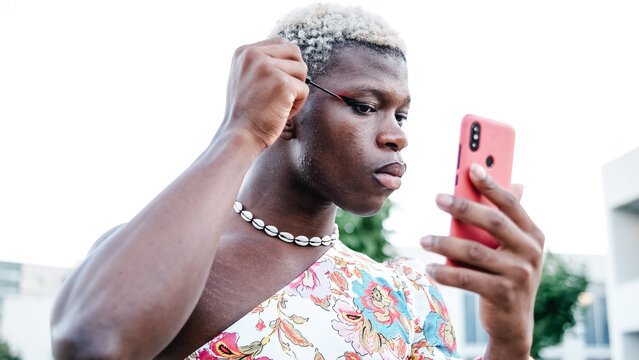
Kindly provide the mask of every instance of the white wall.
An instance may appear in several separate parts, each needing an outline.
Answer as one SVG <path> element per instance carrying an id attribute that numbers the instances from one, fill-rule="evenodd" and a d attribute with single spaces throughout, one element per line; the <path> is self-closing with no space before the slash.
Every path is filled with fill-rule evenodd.
<path id="1" fill-rule="evenodd" d="M 639 300 L 639 263 L 637 259 L 639 255 L 639 147 L 603 167 L 603 174 L 604 192 L 607 210 L 609 241 L 609 259 L 607 289 L 612 354 L 614 359 L 634 359 L 639 358 L 639 308 L 636 304 Z"/>
<path id="2" fill-rule="evenodd" d="M 53 305 L 54 297 L 50 296 L 13 296 L 5 298 L 2 309 L 3 319 L 0 330 L 0 336 L 6 340 L 9 345 L 12 352 L 19 354 L 23 360 L 41 360 L 52 359 L 51 350 L 49 322 L 50 314 Z"/>

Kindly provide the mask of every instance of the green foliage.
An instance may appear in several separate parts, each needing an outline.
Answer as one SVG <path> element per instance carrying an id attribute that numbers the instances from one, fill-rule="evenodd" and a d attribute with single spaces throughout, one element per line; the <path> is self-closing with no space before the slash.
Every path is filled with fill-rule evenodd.
<path id="1" fill-rule="evenodd" d="M 573 270 L 557 256 L 551 253 L 547 253 L 543 268 L 542 279 L 540 283 L 535 303 L 534 314 L 535 324 L 533 334 L 533 342 L 531 354 L 535 359 L 540 359 L 539 352 L 543 348 L 561 343 L 566 330 L 574 326 L 576 322 L 575 315 L 578 305 L 578 296 L 585 291 L 588 284 L 588 280 L 583 269 Z"/>
<path id="2" fill-rule="evenodd" d="M 390 250 L 392 248 L 386 239 L 384 235 L 383 221 L 388 217 L 392 204 L 390 200 L 386 200 L 381 210 L 371 217 L 361 217 L 339 209 L 336 218 L 340 234 L 340 240 L 347 246 L 354 250 L 365 254 L 377 261 L 383 261 L 389 258 L 392 254 Z"/>
<path id="3" fill-rule="evenodd" d="M 17 356 L 12 353 L 7 343 L 0 339 L 0 360 L 20 360 L 20 357 Z"/>

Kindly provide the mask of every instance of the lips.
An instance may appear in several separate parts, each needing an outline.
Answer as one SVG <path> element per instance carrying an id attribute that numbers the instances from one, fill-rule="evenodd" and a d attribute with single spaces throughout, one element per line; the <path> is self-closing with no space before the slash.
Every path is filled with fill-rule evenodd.
<path id="1" fill-rule="evenodd" d="M 401 178 L 406 170 L 406 166 L 404 163 L 396 162 L 394 163 L 388 164 L 376 170 L 374 175 L 378 182 L 382 185 L 392 190 L 397 190 L 401 185 Z"/>

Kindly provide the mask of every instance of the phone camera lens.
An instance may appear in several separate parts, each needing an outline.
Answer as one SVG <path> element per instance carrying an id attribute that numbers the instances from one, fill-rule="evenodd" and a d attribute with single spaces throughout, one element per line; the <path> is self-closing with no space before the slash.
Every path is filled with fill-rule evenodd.
<path id="1" fill-rule="evenodd" d="M 486 159 L 486 163 L 487 167 L 491 168 L 494 164 L 494 158 L 492 156 L 488 156 Z"/>
<path id="2" fill-rule="evenodd" d="M 475 122 L 471 124 L 470 147 L 472 152 L 473 151 L 477 151 L 478 147 L 479 147 L 480 135 L 480 126 L 478 122 Z"/>

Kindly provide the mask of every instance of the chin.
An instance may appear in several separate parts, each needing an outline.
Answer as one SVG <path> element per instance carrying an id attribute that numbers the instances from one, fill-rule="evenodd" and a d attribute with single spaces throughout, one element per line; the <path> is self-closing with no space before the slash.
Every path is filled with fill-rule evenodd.
<path id="1" fill-rule="evenodd" d="M 343 210 L 352 213 L 359 216 L 365 217 L 372 216 L 379 212 L 383 205 L 387 197 L 385 196 L 380 198 L 374 197 L 369 197 L 363 201 L 360 199 L 348 201 L 341 203 L 335 203 Z"/>

